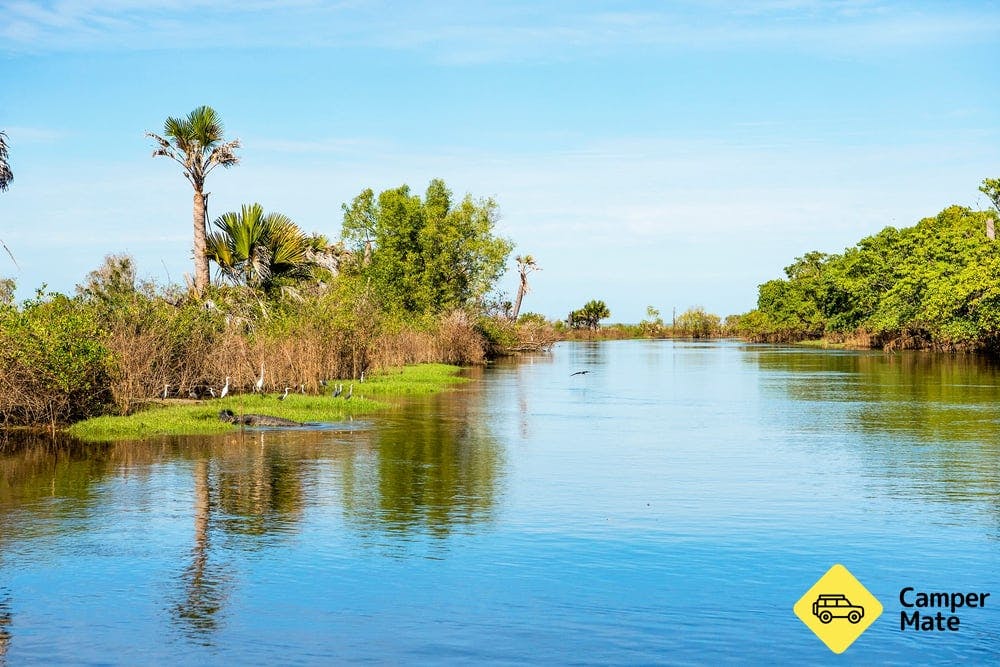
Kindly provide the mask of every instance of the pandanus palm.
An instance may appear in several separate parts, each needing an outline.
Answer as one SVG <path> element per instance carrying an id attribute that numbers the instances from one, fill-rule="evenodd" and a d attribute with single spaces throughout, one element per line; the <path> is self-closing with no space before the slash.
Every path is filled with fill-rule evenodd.
<path id="1" fill-rule="evenodd" d="M 243 206 L 240 212 L 227 212 L 212 222 L 216 230 L 207 238 L 207 256 L 218 264 L 220 274 L 234 284 L 241 284 L 266 290 L 284 278 L 302 278 L 307 276 L 311 267 L 309 257 L 311 248 L 310 239 L 288 217 L 278 213 L 265 213 L 261 205 L 257 203 Z"/>
<path id="2" fill-rule="evenodd" d="M 195 267 L 194 286 L 201 293 L 210 283 L 209 258 L 206 252 L 207 235 L 206 224 L 207 209 L 204 188 L 206 176 L 218 166 L 231 167 L 239 163 L 239 158 L 235 152 L 241 145 L 238 139 L 224 141 L 224 128 L 218 115 L 211 107 L 201 106 L 192 111 L 186 118 L 169 117 L 165 122 L 163 136 L 150 132 L 145 133 L 158 144 L 152 155 L 169 157 L 181 166 L 185 177 L 191 184 L 194 190 L 193 226 L 194 230 L 194 261 Z"/>

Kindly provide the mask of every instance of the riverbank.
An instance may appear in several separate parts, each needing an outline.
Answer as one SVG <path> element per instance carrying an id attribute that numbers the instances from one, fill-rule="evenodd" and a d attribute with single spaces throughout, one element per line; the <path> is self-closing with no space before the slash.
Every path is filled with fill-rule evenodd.
<path id="1" fill-rule="evenodd" d="M 306 423 L 338 422 L 354 417 L 373 413 L 388 407 L 394 399 L 435 393 L 468 380 L 460 375 L 461 367 L 444 364 L 422 364 L 383 371 L 362 382 L 347 380 L 331 381 L 323 393 L 317 395 L 289 393 L 286 399 L 280 401 L 277 394 L 243 394 L 201 401 L 176 400 L 156 401 L 142 411 L 126 416 L 100 416 L 75 423 L 65 430 L 70 436 L 89 442 L 134 439 L 163 435 L 208 435 L 234 431 L 241 427 L 219 420 L 219 411 L 228 409 L 239 415 L 250 413 L 269 415 Z M 335 399 L 332 395 L 336 384 L 344 384 L 343 394 Z M 344 398 L 354 385 L 351 399 Z"/>

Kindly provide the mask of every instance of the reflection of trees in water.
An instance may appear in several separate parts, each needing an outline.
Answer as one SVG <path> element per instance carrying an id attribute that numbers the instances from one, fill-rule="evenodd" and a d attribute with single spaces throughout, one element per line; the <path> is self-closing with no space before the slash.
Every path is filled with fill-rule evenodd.
<path id="1" fill-rule="evenodd" d="M 9 592 L 4 588 L 0 588 L 0 665 L 6 664 L 5 658 L 11 641 L 11 634 L 9 629 L 12 624 L 13 616 L 12 612 Z"/>
<path id="2" fill-rule="evenodd" d="M 526 441 L 530 439 L 530 419 L 531 407 L 529 403 L 529 398 L 532 389 L 531 385 L 536 375 L 536 366 L 550 367 L 553 363 L 553 355 L 549 352 L 539 352 L 498 359 L 491 367 L 491 374 L 501 374 L 514 375 L 517 380 L 503 384 L 511 387 L 516 392 L 517 404 L 518 431 L 521 439 Z M 482 369 L 478 369 L 477 377 L 481 378 L 483 374 Z M 482 393 L 477 398 L 485 400 Z M 498 385 L 494 384 L 492 388 L 495 389 Z"/>
<path id="3" fill-rule="evenodd" d="M 196 450 L 202 457 L 193 463 L 194 530 L 190 561 L 180 576 L 184 595 L 173 608 L 174 620 L 194 639 L 208 642 L 220 623 L 235 573 L 219 561 L 222 550 L 212 548 L 213 539 L 223 535 L 237 538 L 236 542 L 243 550 L 259 549 L 269 536 L 286 532 L 300 520 L 304 505 L 305 468 L 299 457 L 282 445 L 280 435 L 264 432 L 244 432 L 238 435 L 212 439 L 189 439 L 201 445 Z"/>
<path id="4" fill-rule="evenodd" d="M 165 609 L 171 623 L 192 640 L 208 644 L 225 617 L 227 600 L 240 575 L 231 567 L 234 552 L 264 549 L 300 525 L 307 507 L 339 477 L 344 511 L 351 525 L 364 531 L 411 532 L 425 530 L 437 537 L 492 518 L 501 464 L 498 444 L 479 425 L 468 420 L 467 402 L 475 399 L 477 389 L 470 389 L 406 403 L 385 420 L 376 418 L 374 428 L 347 432 L 321 431 L 251 431 L 219 437 L 164 437 L 105 445 L 86 445 L 66 439 L 57 446 L 48 441 L 21 443 L 15 453 L 0 453 L 0 549 L 7 535 L 23 540 L 89 530 L 86 517 L 107 517 L 123 499 L 106 496 L 109 477 L 158 478 L 165 465 L 190 469 L 191 545 L 171 582 Z M 60 502 L 36 502 L 55 498 Z"/>
<path id="5" fill-rule="evenodd" d="M 829 419 L 830 428 L 841 428 L 861 434 L 867 460 L 875 466 L 874 470 L 887 485 L 898 485 L 936 500 L 986 502 L 994 514 L 1000 518 L 1000 468 L 996 465 L 1000 455 L 1000 364 L 994 359 L 978 355 L 954 355 L 917 352 L 890 354 L 859 352 L 821 352 L 747 347 L 746 353 L 766 374 L 761 378 L 766 391 L 810 404 L 818 420 Z"/>
<path id="6" fill-rule="evenodd" d="M 347 516 L 356 525 L 395 532 L 412 532 L 424 529 L 439 537 L 448 535 L 458 526 L 469 526 L 492 518 L 501 468 L 500 448 L 481 424 L 469 419 L 468 406 L 475 388 L 466 391 L 436 395 L 424 401 L 412 401 L 395 411 L 392 418 L 374 430 L 373 451 L 359 451 L 347 464 L 343 472 L 344 505 Z"/>
<path id="7" fill-rule="evenodd" d="M 304 507 L 303 468 L 301 461 L 289 456 L 288 452 L 278 447 L 265 445 L 265 432 L 255 434 L 258 445 L 250 448 L 249 455 L 235 461 L 231 461 L 218 473 L 219 491 L 219 506 L 227 515 L 223 522 L 225 529 L 234 533 L 250 535 L 263 535 L 275 531 L 279 531 L 299 520 Z"/>
<path id="8" fill-rule="evenodd" d="M 795 400 L 812 402 L 847 403 L 846 412 L 859 429 L 876 432 L 895 433 L 925 441 L 961 440 L 996 441 L 1000 436 L 1000 420 L 996 419 L 993 409 L 1000 394 L 1000 366 L 992 359 L 976 355 L 956 355 L 925 353 L 828 353 L 769 350 L 755 351 L 750 349 L 758 365 L 772 374 L 764 379 L 770 387 Z"/>
<path id="9" fill-rule="evenodd" d="M 61 440 L 54 444 L 51 438 L 22 433 L 16 440 L 5 439 L 7 450 L 0 450 L 0 477 L 6 482 L 0 486 L 0 508 L 27 505 L 37 512 L 44 512 L 51 518 L 72 515 L 80 508 L 94 501 L 94 483 L 106 476 L 111 457 L 106 446 L 85 444 L 71 439 Z M 72 502 L 40 506 L 35 501 L 51 497 L 58 497 Z"/>
<path id="10" fill-rule="evenodd" d="M 579 365 L 586 366 L 590 365 L 603 366 L 607 364 L 608 346 L 602 341 L 592 341 L 583 340 L 576 341 L 571 345 L 562 348 L 569 356 L 569 365 L 575 369 Z"/>
<path id="11" fill-rule="evenodd" d="M 191 561 L 181 575 L 184 591 L 184 599 L 173 608 L 174 619 L 197 637 L 207 638 L 218 626 L 217 615 L 222 608 L 227 594 L 219 566 L 209 563 L 209 532 L 212 504 L 208 460 L 196 461 L 193 468 L 194 482 L 194 542 L 191 552 Z"/>

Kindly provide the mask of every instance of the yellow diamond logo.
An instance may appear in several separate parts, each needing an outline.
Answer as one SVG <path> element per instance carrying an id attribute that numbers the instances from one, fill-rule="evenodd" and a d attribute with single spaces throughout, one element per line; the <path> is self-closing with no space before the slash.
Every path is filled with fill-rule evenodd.
<path id="1" fill-rule="evenodd" d="M 824 574 L 794 605 L 794 613 L 833 653 L 841 654 L 882 614 L 883 606 L 843 565 L 837 564 Z"/>

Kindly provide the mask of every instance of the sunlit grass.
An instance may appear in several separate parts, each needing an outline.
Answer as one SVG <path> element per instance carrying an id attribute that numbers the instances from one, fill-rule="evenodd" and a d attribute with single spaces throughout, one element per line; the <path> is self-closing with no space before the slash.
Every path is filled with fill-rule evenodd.
<path id="1" fill-rule="evenodd" d="M 847 343 L 841 342 L 835 342 L 824 338 L 822 339 L 817 339 L 798 341 L 792 344 L 797 346 L 804 347 L 826 349 L 852 349 Z"/>
<path id="2" fill-rule="evenodd" d="M 278 400 L 278 394 L 259 395 L 243 394 L 193 403 L 188 401 L 161 401 L 148 409 L 128 416 L 107 416 L 94 418 L 74 424 L 67 431 L 72 435 L 86 441 L 105 441 L 140 438 L 161 435 L 207 435 L 228 432 L 240 427 L 219 420 L 219 410 L 229 409 L 238 414 L 264 414 L 302 422 L 337 422 L 356 416 L 373 413 L 388 406 L 392 399 L 433 393 L 467 380 L 458 376 L 459 367 L 440 364 L 425 364 L 386 371 L 372 376 L 363 383 L 356 380 L 331 379 L 321 395 L 303 395 L 290 392 L 285 400 Z M 343 383 L 343 395 L 335 399 L 332 395 L 335 385 Z M 345 398 L 353 383 L 353 397 Z"/>

